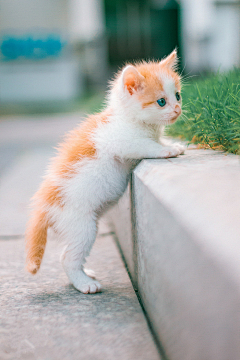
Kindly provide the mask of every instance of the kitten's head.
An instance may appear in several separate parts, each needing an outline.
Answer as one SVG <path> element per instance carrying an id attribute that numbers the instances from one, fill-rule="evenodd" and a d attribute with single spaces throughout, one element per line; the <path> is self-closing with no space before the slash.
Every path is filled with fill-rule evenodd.
<path id="1" fill-rule="evenodd" d="M 122 106 L 132 118 L 151 124 L 162 124 L 164 125 L 174 123 L 181 113 L 181 97 L 180 93 L 181 89 L 180 82 L 180 77 L 175 70 L 177 63 L 177 53 L 175 49 L 168 57 L 159 62 L 144 62 L 133 65 L 128 65 L 123 69 L 118 78 L 117 85 L 118 95 Z"/>

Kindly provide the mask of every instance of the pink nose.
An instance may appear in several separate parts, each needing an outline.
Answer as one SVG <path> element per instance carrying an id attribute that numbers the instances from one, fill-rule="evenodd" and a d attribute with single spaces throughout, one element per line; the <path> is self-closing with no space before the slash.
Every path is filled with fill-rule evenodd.
<path id="1" fill-rule="evenodd" d="M 181 107 L 177 104 L 176 103 L 175 108 L 174 110 L 177 115 L 180 115 L 181 113 Z"/>

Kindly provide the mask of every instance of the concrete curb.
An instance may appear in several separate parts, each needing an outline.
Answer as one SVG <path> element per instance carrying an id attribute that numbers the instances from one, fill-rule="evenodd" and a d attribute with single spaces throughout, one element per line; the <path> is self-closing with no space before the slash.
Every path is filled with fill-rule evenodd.
<path id="1" fill-rule="evenodd" d="M 178 158 L 163 160 L 143 160 L 134 171 L 128 189 L 110 214 L 124 258 L 131 276 L 132 281 L 140 296 L 144 308 L 152 325 L 157 338 L 161 343 L 168 359 L 175 360 L 240 360 L 240 168 L 239 157 L 209 150 L 187 150 L 185 155 Z"/>

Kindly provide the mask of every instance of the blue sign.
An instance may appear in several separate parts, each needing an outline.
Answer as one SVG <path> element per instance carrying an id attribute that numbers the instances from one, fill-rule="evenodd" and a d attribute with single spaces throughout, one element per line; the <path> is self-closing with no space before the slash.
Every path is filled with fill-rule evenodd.
<path id="1" fill-rule="evenodd" d="M 1 44 L 0 49 L 2 55 L 5 60 L 14 60 L 22 57 L 29 59 L 43 59 L 49 57 L 57 57 L 61 54 L 62 50 L 65 45 L 65 43 L 61 41 L 60 37 L 53 35 L 49 35 L 48 37 L 36 39 L 29 36 L 24 38 L 10 37 L 6 37 L 2 40 Z"/>

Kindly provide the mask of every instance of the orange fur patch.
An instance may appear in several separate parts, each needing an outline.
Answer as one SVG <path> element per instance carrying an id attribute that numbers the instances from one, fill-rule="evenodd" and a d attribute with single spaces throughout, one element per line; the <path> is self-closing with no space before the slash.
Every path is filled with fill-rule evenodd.
<path id="1" fill-rule="evenodd" d="M 155 101 L 149 101 L 151 102 L 142 103 L 142 108 L 146 108 L 146 107 L 151 105 L 155 103 Z"/>
<path id="2" fill-rule="evenodd" d="M 56 185 L 52 184 L 50 180 L 48 179 L 42 183 L 42 184 L 40 188 L 35 195 L 34 198 L 37 202 L 41 201 L 40 202 L 47 205 L 52 205 L 56 204 L 60 206 L 62 206 L 61 199 L 61 194 L 60 190 Z"/>
<path id="3" fill-rule="evenodd" d="M 103 113 L 92 115 L 77 128 L 69 133 L 65 141 L 60 146 L 58 155 L 53 160 L 51 168 L 56 175 L 63 177 L 71 175 L 74 173 L 74 164 L 85 157 L 92 158 L 95 156 L 96 152 L 91 136 L 99 124 L 106 122 L 110 113 L 104 112 Z M 35 195 L 33 199 L 36 203 L 53 206 L 53 205 L 57 205 L 61 207 L 64 205 L 64 201 L 61 195 L 61 189 L 52 182 L 50 178 L 47 178 L 42 184 L 40 188 Z"/>
<path id="4" fill-rule="evenodd" d="M 55 159 L 52 165 L 54 172 L 63 176 L 68 176 L 74 173 L 74 165 L 80 160 L 84 158 L 93 158 L 96 154 L 96 150 L 95 146 L 91 137 L 94 132 L 99 125 L 107 122 L 110 115 L 110 111 L 104 111 L 104 112 L 94 115 L 89 116 L 79 127 L 70 132 L 67 136 L 65 141 L 60 145 L 59 149 L 59 153 Z"/>

